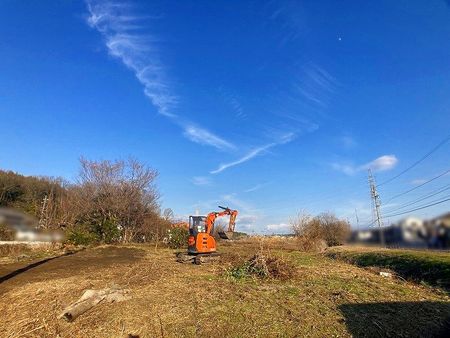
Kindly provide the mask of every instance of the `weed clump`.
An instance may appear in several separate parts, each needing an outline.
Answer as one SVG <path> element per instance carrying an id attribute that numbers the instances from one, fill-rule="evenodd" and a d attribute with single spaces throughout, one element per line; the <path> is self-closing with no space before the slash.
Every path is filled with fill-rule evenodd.
<path id="1" fill-rule="evenodd" d="M 230 268 L 226 269 L 226 275 L 235 279 L 251 278 L 268 279 L 287 280 L 293 276 L 295 269 L 296 268 L 281 258 L 259 253 L 243 263 L 232 265 Z"/>

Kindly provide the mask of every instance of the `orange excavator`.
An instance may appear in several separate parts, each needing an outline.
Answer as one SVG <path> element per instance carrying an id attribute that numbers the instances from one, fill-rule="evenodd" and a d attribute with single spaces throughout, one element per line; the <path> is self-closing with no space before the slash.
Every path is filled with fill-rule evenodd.
<path id="1" fill-rule="evenodd" d="M 206 216 L 190 216 L 189 221 L 188 254 L 182 253 L 177 254 L 177 260 L 184 263 L 193 262 L 199 264 L 215 260 L 219 255 L 217 252 L 216 241 L 213 235 L 216 218 L 224 216 L 229 216 L 229 223 L 226 231 L 219 231 L 218 234 L 222 239 L 230 240 L 233 236 L 235 227 L 235 223 L 238 211 L 226 207 L 218 206 L 223 211 L 215 212 L 211 212 Z"/>

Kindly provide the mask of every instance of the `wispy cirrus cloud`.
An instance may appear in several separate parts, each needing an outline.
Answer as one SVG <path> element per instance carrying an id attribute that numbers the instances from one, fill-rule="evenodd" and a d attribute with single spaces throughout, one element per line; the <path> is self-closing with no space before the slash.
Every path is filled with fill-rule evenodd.
<path id="1" fill-rule="evenodd" d="M 294 85 L 294 89 L 303 97 L 308 104 L 316 107 L 319 109 L 323 109 L 328 107 L 331 95 L 335 92 L 338 85 L 338 83 L 336 79 L 322 67 L 313 63 L 308 63 L 301 68 L 301 71 L 297 81 Z"/>
<path id="2" fill-rule="evenodd" d="M 248 193 L 260 190 L 262 188 L 268 184 L 269 183 L 259 183 L 261 184 L 257 184 L 243 191 L 246 193 Z"/>
<path id="3" fill-rule="evenodd" d="M 144 93 L 149 98 L 160 114 L 170 117 L 174 117 L 174 114 L 170 112 L 177 103 L 177 98 L 171 91 L 164 67 L 160 61 L 159 56 L 154 37 L 142 33 L 143 25 L 147 18 L 132 14 L 130 5 L 122 3 L 106 1 L 95 1 L 89 0 L 86 1 L 89 14 L 87 22 L 90 26 L 100 32 L 103 38 L 109 54 L 114 57 L 119 59 L 128 68 L 133 71 L 138 80 L 144 87 Z"/>
<path id="4" fill-rule="evenodd" d="M 219 91 L 219 92 L 222 97 L 223 98 L 225 103 L 230 107 L 234 113 L 236 118 L 243 119 L 245 119 L 247 116 L 241 103 L 240 100 L 237 95 L 226 89 L 220 86 Z"/>
<path id="5" fill-rule="evenodd" d="M 192 124 L 185 127 L 184 135 L 193 142 L 201 144 L 206 144 L 211 145 L 218 149 L 223 150 L 231 150 L 236 148 L 235 145 L 225 140 L 205 129 Z"/>
<path id="6" fill-rule="evenodd" d="M 212 174 L 217 174 L 227 169 L 238 165 L 246 162 L 254 158 L 265 151 L 275 146 L 277 144 L 275 143 L 271 143 L 254 149 L 242 157 L 234 161 L 226 163 L 220 164 L 218 168 L 209 172 Z"/>
<path id="7" fill-rule="evenodd" d="M 296 134 L 292 133 L 287 133 L 280 138 L 277 142 L 273 142 L 253 149 L 246 154 L 240 158 L 234 161 L 226 163 L 220 164 L 218 168 L 209 172 L 212 174 L 217 174 L 227 169 L 238 165 L 246 162 L 254 158 L 272 148 L 278 145 L 285 144 L 290 142 L 295 139 Z"/>
<path id="8" fill-rule="evenodd" d="M 191 179 L 193 180 L 191 180 L 194 185 L 201 186 L 208 186 L 212 183 L 210 178 L 209 177 L 201 176 L 196 176 Z"/>
<path id="9" fill-rule="evenodd" d="M 184 130 L 183 135 L 194 142 L 211 146 L 221 150 L 233 148 L 233 145 L 206 129 L 198 126 L 189 120 L 174 113 L 180 99 L 174 93 L 173 86 L 167 75 L 167 71 L 161 60 L 156 37 L 143 32 L 145 23 L 151 18 L 144 16 L 134 15 L 130 5 L 119 2 L 97 0 L 86 0 L 88 11 L 87 23 L 102 35 L 109 54 L 118 59 L 129 69 L 133 72 L 138 80 L 144 86 L 144 93 L 150 100 L 160 114 L 168 118 Z"/>
<path id="10" fill-rule="evenodd" d="M 283 34 L 280 38 L 280 47 L 299 38 L 308 31 L 306 12 L 300 2 L 293 0 L 289 0 L 287 1 L 278 2 L 270 1 L 264 7 L 264 11 L 269 20 L 269 23 L 277 25 L 280 29 L 279 30 Z"/>
<path id="11" fill-rule="evenodd" d="M 356 166 L 351 164 L 341 163 L 331 163 L 334 170 L 340 171 L 348 175 L 353 175 L 359 172 L 370 169 L 375 172 L 386 171 L 392 169 L 397 165 L 398 161 L 397 157 L 394 155 L 384 155 L 377 158 L 372 161 L 362 165 Z"/>

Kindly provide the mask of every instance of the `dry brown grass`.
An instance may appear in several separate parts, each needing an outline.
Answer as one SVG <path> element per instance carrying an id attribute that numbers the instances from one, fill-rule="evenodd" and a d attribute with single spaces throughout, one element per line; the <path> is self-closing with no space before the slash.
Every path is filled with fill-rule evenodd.
<path id="1" fill-rule="evenodd" d="M 222 265 L 224 275 L 229 277 L 238 279 L 245 278 L 271 278 L 281 280 L 286 280 L 293 277 L 296 272 L 297 268 L 282 256 L 275 256 L 273 253 L 273 239 L 269 242 L 259 239 L 252 243 L 260 246 L 255 252 L 255 245 L 251 246 L 251 256 L 245 257 L 235 252 L 229 253 L 222 257 Z M 277 240 L 276 244 L 280 244 Z M 247 241 L 247 244 L 252 242 Z"/>
<path id="2" fill-rule="evenodd" d="M 24 244 L 3 244 L 5 245 L 0 245 L 0 257 L 15 256 L 26 253 L 31 252 L 32 248 L 31 247 Z"/>
<path id="3" fill-rule="evenodd" d="M 222 276 L 223 266 L 239 261 L 244 262 L 261 250 L 261 242 L 256 241 L 236 242 L 221 245 L 223 259 L 221 263 L 200 266 L 176 263 L 174 251 L 146 246 L 114 247 L 100 247 L 51 261 L 8 280 L 0 285 L 0 337 L 125 337 L 130 334 L 146 337 L 240 337 L 349 336 L 353 334 L 346 307 L 363 303 L 402 302 L 419 303 L 424 301 L 448 304 L 448 298 L 429 288 L 398 280 L 387 280 L 352 265 L 331 260 L 321 256 L 289 250 L 276 249 L 278 242 L 272 248 L 263 241 L 264 252 L 282 260 L 295 267 L 296 273 L 288 278 L 248 279 L 234 280 Z M 79 317 L 72 324 L 56 318 L 63 308 L 79 298 L 85 289 L 102 289 L 115 284 L 130 290 L 131 299 L 115 304 L 100 304 Z M 374 324 L 364 323 L 368 334 L 381 335 L 395 325 L 404 336 L 410 336 L 416 322 L 439 324 L 449 307 L 435 305 L 442 312 L 410 311 L 409 318 L 396 318 L 393 312 L 381 325 L 381 329 Z"/>
<path id="4" fill-rule="evenodd" d="M 54 243 L 43 243 L 35 244 L 37 243 L 31 244 L 4 244 L 0 245 L 0 274 L 2 270 L 1 265 L 17 263 L 18 262 L 29 262 L 50 256 L 61 254 L 65 249 L 62 244 Z"/>

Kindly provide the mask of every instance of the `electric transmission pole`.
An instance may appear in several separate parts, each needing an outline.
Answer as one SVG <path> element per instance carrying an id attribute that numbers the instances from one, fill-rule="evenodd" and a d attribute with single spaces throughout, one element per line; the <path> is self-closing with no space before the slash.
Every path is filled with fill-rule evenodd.
<path id="1" fill-rule="evenodd" d="M 47 224 L 47 213 L 48 199 L 47 195 L 45 195 L 43 201 L 39 222 L 39 227 L 41 228 L 45 228 Z"/>
<path id="2" fill-rule="evenodd" d="M 371 169 L 368 169 L 368 178 L 370 189 L 371 196 L 373 203 L 375 216 L 377 224 L 378 224 L 380 237 L 380 242 L 381 246 L 385 246 L 384 232 L 382 226 L 383 228 L 383 223 L 381 215 L 381 204 L 378 192 L 377 193 L 375 179 L 372 174 Z"/>

